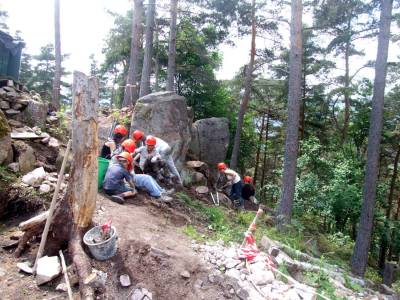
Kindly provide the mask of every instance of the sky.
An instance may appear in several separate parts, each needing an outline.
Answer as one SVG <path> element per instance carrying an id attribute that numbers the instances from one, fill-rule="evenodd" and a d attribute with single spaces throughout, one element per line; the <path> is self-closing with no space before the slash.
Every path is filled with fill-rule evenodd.
<path id="1" fill-rule="evenodd" d="M 127 0 L 61 0 L 61 48 L 63 54 L 70 54 L 64 65 L 68 71 L 76 70 L 88 73 L 90 68 L 89 56 L 93 53 L 97 61 L 102 62 L 103 58 L 101 51 L 104 45 L 103 41 L 113 24 L 113 18 L 108 14 L 107 10 L 122 14 L 131 9 L 131 1 Z M 0 0 L 0 9 L 8 11 L 9 16 L 7 23 L 12 34 L 17 30 L 21 30 L 21 35 L 26 43 L 25 52 L 36 55 L 41 47 L 49 43 L 54 43 L 54 0 Z M 231 79 L 240 67 L 249 62 L 250 37 L 235 39 L 235 46 L 223 45 L 219 48 L 223 56 L 223 65 L 217 72 L 217 79 Z M 359 47 L 366 50 L 366 57 L 362 59 L 352 59 L 352 68 L 355 70 L 367 60 L 374 60 L 376 55 L 376 42 L 371 48 L 371 41 L 361 43 Z M 373 69 L 364 69 L 357 75 L 373 78 Z M 268 41 L 259 37 L 256 42 L 258 49 L 268 45 Z M 389 58 L 395 59 L 399 48 L 391 46 Z M 284 38 L 289 44 L 288 33 Z M 338 67 L 341 68 L 342 61 L 338 61 Z M 307 22 L 307 16 L 303 19 Z"/>

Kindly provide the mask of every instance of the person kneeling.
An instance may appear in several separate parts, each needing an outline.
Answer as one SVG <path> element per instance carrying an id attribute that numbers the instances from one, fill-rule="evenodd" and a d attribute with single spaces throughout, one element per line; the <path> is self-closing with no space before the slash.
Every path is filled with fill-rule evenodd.
<path id="1" fill-rule="evenodd" d="M 115 157 L 118 163 L 110 165 L 105 176 L 103 183 L 103 189 L 106 194 L 111 196 L 111 200 L 117 203 L 122 204 L 125 202 L 125 198 L 132 197 L 136 195 L 137 193 L 135 188 L 134 179 L 130 172 L 132 169 L 132 156 L 127 152 L 123 152 Z"/>

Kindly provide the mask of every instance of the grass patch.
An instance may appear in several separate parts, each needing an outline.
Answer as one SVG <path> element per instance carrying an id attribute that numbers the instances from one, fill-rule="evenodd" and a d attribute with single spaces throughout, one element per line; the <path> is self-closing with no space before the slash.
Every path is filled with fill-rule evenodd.
<path id="1" fill-rule="evenodd" d="M 356 292 L 362 292 L 364 289 L 358 284 L 354 282 L 345 274 L 344 273 L 345 287 L 346 287 Z"/>
<path id="2" fill-rule="evenodd" d="M 0 181 L 11 182 L 12 182 L 16 180 L 16 178 L 15 174 L 14 174 L 5 167 L 4 166 L 0 166 Z"/>
<path id="3" fill-rule="evenodd" d="M 190 238 L 200 242 L 202 242 L 206 239 L 204 239 L 204 235 L 201 235 L 201 234 L 197 232 L 196 228 L 195 228 L 191 225 L 186 225 L 181 229 L 183 233 L 190 237 Z"/>
<path id="4" fill-rule="evenodd" d="M 345 298 L 343 297 L 339 297 L 335 295 L 335 288 L 329 280 L 329 276 L 324 272 L 322 271 L 316 272 L 312 271 L 314 272 L 306 272 L 304 277 L 305 279 L 306 284 L 316 287 L 318 293 L 319 293 L 333 300 L 345 300 Z M 317 296 L 317 299 L 323 299 L 319 296 Z"/>

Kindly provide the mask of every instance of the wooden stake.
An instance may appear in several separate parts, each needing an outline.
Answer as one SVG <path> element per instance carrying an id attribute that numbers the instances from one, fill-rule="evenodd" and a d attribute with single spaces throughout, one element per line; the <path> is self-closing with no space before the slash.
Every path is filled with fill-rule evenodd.
<path id="1" fill-rule="evenodd" d="M 59 174 L 56 187 L 48 213 L 48 215 L 43 233 L 41 239 L 41 241 L 37 254 L 33 269 L 35 275 L 36 271 L 38 259 L 40 259 L 43 253 L 44 247 L 46 243 L 48 233 L 52 219 L 53 214 L 57 200 L 57 199 L 62 181 L 63 183 L 64 174 L 66 163 L 68 159 L 69 153 L 71 146 L 71 140 L 69 140 L 67 146 L 61 168 Z"/>
<path id="2" fill-rule="evenodd" d="M 61 250 L 59 250 L 59 253 L 61 260 L 62 269 L 64 274 L 65 282 L 66 282 L 69 299 L 69 300 L 73 300 L 73 296 L 70 283 L 69 281 L 68 274 L 65 261 L 63 254 Z"/>

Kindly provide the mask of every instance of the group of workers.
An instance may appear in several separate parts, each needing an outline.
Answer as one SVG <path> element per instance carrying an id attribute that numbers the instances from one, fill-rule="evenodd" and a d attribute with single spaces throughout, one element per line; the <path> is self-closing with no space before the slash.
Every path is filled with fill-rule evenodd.
<path id="1" fill-rule="evenodd" d="M 145 136 L 144 132 L 139 130 L 134 130 L 131 138 L 128 138 L 128 131 L 126 127 L 122 125 L 118 125 L 114 128 L 112 139 L 108 140 L 102 147 L 100 156 L 111 160 L 103 182 L 103 190 L 115 202 L 123 204 L 126 198 L 135 196 L 137 192 L 136 189 L 144 190 L 151 196 L 167 203 L 173 199 L 169 195 L 175 190 L 173 189 L 167 191 L 158 183 L 165 183 L 168 185 L 175 183 L 182 187 L 182 180 L 172 158 L 172 150 L 168 143 L 160 138 L 152 136 Z M 224 186 L 218 187 L 219 179 L 217 182 L 217 189 L 220 190 L 230 187 L 229 197 L 234 207 L 240 209 L 244 209 L 244 201 L 247 200 L 257 204 L 255 197 L 255 190 L 250 176 L 244 176 L 243 181 L 237 172 L 227 167 L 226 163 L 220 162 L 217 167 L 220 174 L 219 178 L 225 178 Z"/>
<path id="2" fill-rule="evenodd" d="M 223 186 L 218 186 L 223 180 L 217 180 L 217 190 L 222 190 L 227 187 L 230 187 L 229 197 L 232 202 L 233 207 L 239 209 L 244 209 L 244 201 L 247 200 L 252 202 L 255 204 L 259 204 L 255 196 L 255 189 L 253 185 L 253 181 L 252 177 L 248 176 L 244 176 L 242 180 L 239 174 L 235 171 L 227 167 L 227 165 L 223 162 L 217 164 L 217 168 L 221 176 L 218 178 L 226 178 L 226 183 L 223 184 Z"/>
<path id="3" fill-rule="evenodd" d="M 167 191 L 160 186 L 157 180 L 161 182 L 164 180 L 173 181 L 179 185 L 183 185 L 180 175 L 175 166 L 172 156 L 172 149 L 165 141 L 160 138 L 152 136 L 145 136 L 143 131 L 135 130 L 132 135 L 132 138 L 128 138 L 128 131 L 126 127 L 122 125 L 118 125 L 114 128 L 112 139 L 108 140 L 102 147 L 100 156 L 111 160 L 110 165 L 106 173 L 103 183 L 103 189 L 106 194 L 110 196 L 113 201 L 123 205 L 126 198 L 135 196 L 137 192 L 136 189 L 144 190 L 153 197 L 168 203 L 172 199 L 168 196 L 173 192 L 173 189 Z"/>

